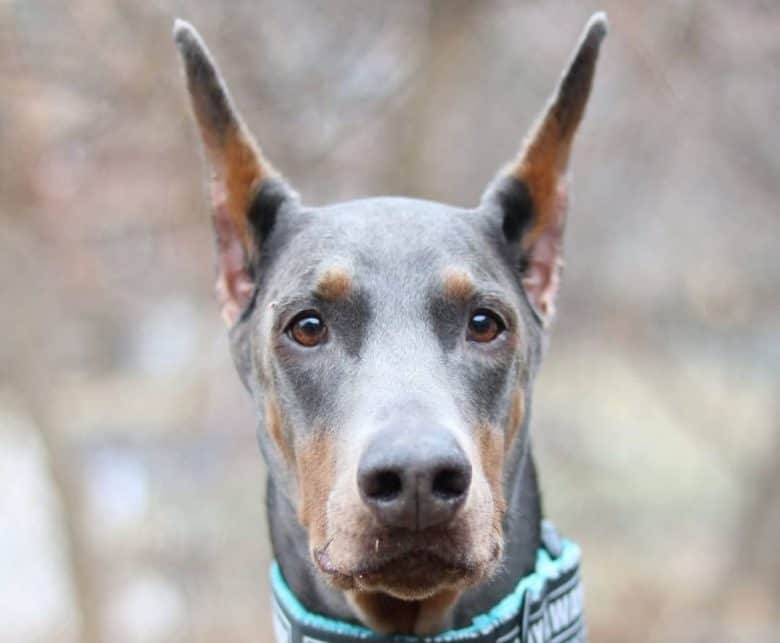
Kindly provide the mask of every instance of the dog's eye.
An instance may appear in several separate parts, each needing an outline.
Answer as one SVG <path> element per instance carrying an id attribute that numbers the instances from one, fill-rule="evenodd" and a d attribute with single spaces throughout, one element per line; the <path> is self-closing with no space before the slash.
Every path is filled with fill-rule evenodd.
<path id="1" fill-rule="evenodd" d="M 494 341 L 505 329 L 505 325 L 499 316 L 495 313 L 486 309 L 479 309 L 473 313 L 469 321 L 467 335 L 468 339 L 475 342 L 484 343 Z"/>
<path id="2" fill-rule="evenodd" d="M 317 313 L 309 311 L 300 314 L 291 322 L 287 329 L 288 335 L 297 343 L 305 347 L 313 347 L 319 344 L 325 339 L 326 333 L 326 326 L 324 322 Z"/>

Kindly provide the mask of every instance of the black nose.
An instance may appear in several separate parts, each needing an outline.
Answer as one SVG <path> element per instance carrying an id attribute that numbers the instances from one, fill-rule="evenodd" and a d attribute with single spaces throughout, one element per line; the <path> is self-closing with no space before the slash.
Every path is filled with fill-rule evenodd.
<path id="1" fill-rule="evenodd" d="M 452 519 L 467 497 L 471 478 L 471 464 L 454 438 L 446 429 L 416 431 L 385 429 L 374 439 L 361 458 L 358 468 L 358 484 L 363 501 L 384 526 L 420 530 L 445 523 Z"/>

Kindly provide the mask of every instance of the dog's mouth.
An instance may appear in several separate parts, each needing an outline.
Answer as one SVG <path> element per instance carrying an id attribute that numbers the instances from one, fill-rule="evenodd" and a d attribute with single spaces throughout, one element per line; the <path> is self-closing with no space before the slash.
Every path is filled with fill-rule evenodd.
<path id="1" fill-rule="evenodd" d="M 385 593 L 402 600 L 423 600 L 446 588 L 463 588 L 473 585 L 490 576 L 496 567 L 501 555 L 502 545 L 496 543 L 488 560 L 475 560 L 471 556 L 439 546 L 431 545 L 398 547 L 386 554 L 375 551 L 347 570 L 338 566 L 330 556 L 327 546 L 313 552 L 313 558 L 318 568 L 337 589 Z"/>

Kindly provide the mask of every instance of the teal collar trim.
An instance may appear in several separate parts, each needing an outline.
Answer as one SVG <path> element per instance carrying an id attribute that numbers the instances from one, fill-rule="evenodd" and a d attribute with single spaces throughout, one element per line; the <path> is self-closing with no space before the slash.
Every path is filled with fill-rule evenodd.
<path id="1" fill-rule="evenodd" d="M 336 620 L 308 611 L 293 593 L 284 578 L 276 561 L 271 566 L 274 630 L 278 643 L 506 643 L 585 642 L 586 636 L 583 614 L 583 592 L 579 573 L 580 549 L 575 543 L 559 537 L 553 526 L 545 521 L 542 528 L 542 546 L 538 551 L 534 572 L 520 580 L 514 590 L 488 612 L 474 617 L 470 626 L 427 637 L 418 637 L 402 635 L 381 635 L 363 626 Z"/>

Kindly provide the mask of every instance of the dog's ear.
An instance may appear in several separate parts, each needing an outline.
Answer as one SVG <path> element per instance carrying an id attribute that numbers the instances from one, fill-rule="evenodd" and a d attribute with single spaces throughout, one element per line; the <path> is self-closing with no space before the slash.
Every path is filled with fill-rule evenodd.
<path id="1" fill-rule="evenodd" d="M 530 132 L 517 158 L 502 171 L 487 190 L 482 200 L 494 211 L 498 208 L 504 236 L 516 252 L 523 268 L 523 286 L 530 302 L 545 325 L 552 319 L 562 264 L 562 240 L 567 208 L 567 169 L 573 137 L 582 118 L 590 92 L 600 46 L 607 30 L 606 15 L 597 12 L 588 22 L 575 52 L 547 106 Z"/>
<path id="2" fill-rule="evenodd" d="M 225 324 L 232 327 L 250 302 L 254 292 L 254 271 L 263 240 L 272 229 L 279 211 L 286 203 L 297 203 L 297 197 L 263 156 L 260 150 L 236 109 L 219 71 L 206 46 L 194 27 L 181 20 L 175 20 L 173 32 L 174 39 L 180 53 L 192 107 L 203 142 L 210 175 L 210 193 L 217 250 L 217 291 Z"/>

